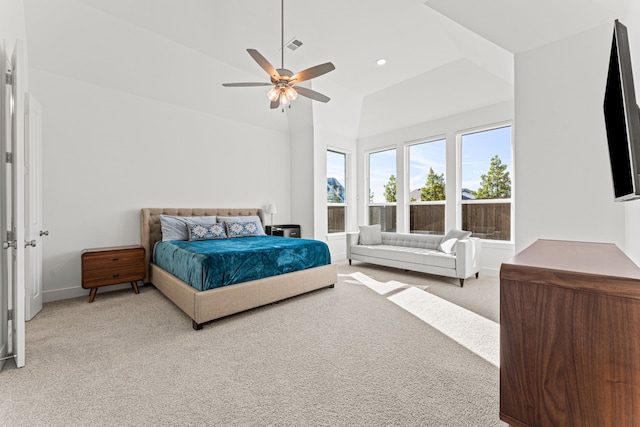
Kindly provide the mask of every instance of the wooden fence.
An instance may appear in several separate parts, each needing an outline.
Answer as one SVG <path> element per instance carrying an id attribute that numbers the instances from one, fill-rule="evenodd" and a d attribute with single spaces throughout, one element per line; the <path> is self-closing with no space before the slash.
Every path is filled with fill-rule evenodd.
<path id="1" fill-rule="evenodd" d="M 462 203 L 462 229 L 472 231 L 472 236 L 492 240 L 511 240 L 511 203 Z M 445 234 L 445 204 L 436 205 L 410 205 L 410 233 Z M 369 206 L 369 224 L 381 224 L 382 231 L 396 231 L 396 206 Z"/>
<path id="2" fill-rule="evenodd" d="M 396 206 L 390 205 L 392 206 L 369 206 L 369 224 L 381 224 L 381 231 L 390 232 L 396 232 Z"/>
<path id="3" fill-rule="evenodd" d="M 471 203 L 462 205 L 462 229 L 472 231 L 472 236 L 485 239 L 498 240 L 511 240 L 511 203 Z"/>
<path id="4" fill-rule="evenodd" d="M 410 205 L 410 232 L 413 233 L 436 234 L 445 234 L 445 204 L 439 204 L 437 205 Z"/>
<path id="5" fill-rule="evenodd" d="M 346 230 L 345 226 L 346 208 L 345 206 L 328 206 L 328 232 L 331 233 L 345 232 Z"/>

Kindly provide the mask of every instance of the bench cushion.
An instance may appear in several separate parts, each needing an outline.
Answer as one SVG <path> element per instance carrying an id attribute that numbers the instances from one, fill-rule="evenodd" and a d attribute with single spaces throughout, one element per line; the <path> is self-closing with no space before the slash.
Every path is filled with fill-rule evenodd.
<path id="1" fill-rule="evenodd" d="M 450 254 L 446 254 L 435 249 L 415 248 L 410 247 L 386 245 L 355 245 L 351 247 L 351 253 L 353 254 L 397 261 L 429 265 L 452 269 L 456 269 L 456 257 Z"/>

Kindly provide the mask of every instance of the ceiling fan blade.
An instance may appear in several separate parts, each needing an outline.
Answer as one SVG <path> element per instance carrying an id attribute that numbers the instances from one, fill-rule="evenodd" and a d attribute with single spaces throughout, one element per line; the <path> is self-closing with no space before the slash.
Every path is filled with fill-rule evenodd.
<path id="1" fill-rule="evenodd" d="M 222 85 L 225 87 L 244 87 L 263 86 L 272 86 L 272 84 L 270 83 L 256 83 L 247 82 L 243 83 L 223 83 Z"/>
<path id="2" fill-rule="evenodd" d="M 276 70 L 257 50 L 253 49 L 247 49 L 248 52 L 255 61 L 270 75 L 272 79 L 280 80 L 280 75 Z"/>
<path id="3" fill-rule="evenodd" d="M 296 84 L 319 76 L 327 73 L 335 69 L 335 66 L 331 62 L 327 62 L 304 70 L 296 74 L 291 78 Z"/>
<path id="4" fill-rule="evenodd" d="M 280 103 L 278 99 L 274 101 L 272 101 L 270 103 L 270 108 L 273 109 L 277 109 L 280 105 Z"/>
<path id="5" fill-rule="evenodd" d="M 303 87 L 294 86 L 293 88 L 298 94 L 314 100 L 326 103 L 330 100 L 330 98 L 320 93 L 307 88 Z"/>

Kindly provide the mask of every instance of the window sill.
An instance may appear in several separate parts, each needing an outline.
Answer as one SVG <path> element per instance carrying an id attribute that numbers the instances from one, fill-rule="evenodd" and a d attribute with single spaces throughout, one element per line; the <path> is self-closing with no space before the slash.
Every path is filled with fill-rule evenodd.
<path id="1" fill-rule="evenodd" d="M 340 232 L 338 233 L 331 233 L 326 236 L 327 241 L 338 240 L 344 239 L 345 238 L 347 233 L 345 232 Z"/>
<path id="2" fill-rule="evenodd" d="M 512 241 L 501 241 L 486 239 L 481 239 L 482 244 L 482 248 L 500 249 L 505 250 L 511 250 L 515 248 L 515 243 Z"/>

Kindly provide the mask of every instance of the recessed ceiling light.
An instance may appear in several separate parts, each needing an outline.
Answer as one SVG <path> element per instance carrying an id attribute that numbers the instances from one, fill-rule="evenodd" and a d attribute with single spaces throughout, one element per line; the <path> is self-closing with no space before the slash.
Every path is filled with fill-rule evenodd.
<path id="1" fill-rule="evenodd" d="M 386 64 L 386 60 L 382 58 L 376 61 L 377 65 L 381 66 L 385 64 Z"/>

